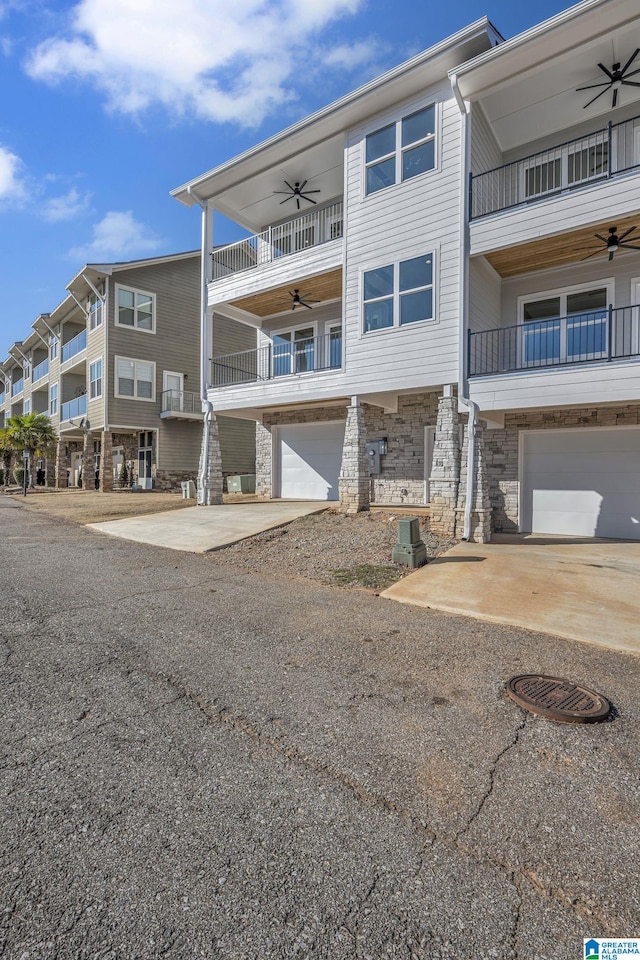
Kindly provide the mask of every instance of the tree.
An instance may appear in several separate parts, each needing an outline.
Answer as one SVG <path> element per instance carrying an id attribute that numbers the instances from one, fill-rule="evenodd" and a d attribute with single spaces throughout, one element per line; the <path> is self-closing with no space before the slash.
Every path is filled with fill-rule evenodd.
<path id="1" fill-rule="evenodd" d="M 32 488 L 34 484 L 34 465 L 33 461 L 36 454 L 43 456 L 50 455 L 57 441 L 57 437 L 46 414 L 38 413 L 31 413 L 9 417 L 7 423 L 7 430 L 14 452 L 26 450 L 28 454 L 29 484 Z"/>
<path id="2" fill-rule="evenodd" d="M 9 484 L 10 478 L 11 461 L 15 454 L 15 448 L 10 436 L 8 427 L 0 428 L 0 457 L 4 474 L 4 484 L 6 488 Z"/>

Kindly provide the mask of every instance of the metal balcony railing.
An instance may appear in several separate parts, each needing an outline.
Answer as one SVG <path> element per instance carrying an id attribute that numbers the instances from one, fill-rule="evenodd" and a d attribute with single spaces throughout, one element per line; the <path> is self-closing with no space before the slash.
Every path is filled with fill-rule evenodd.
<path id="1" fill-rule="evenodd" d="M 595 361 L 614 361 L 640 357 L 640 305 L 615 308 L 610 306 L 599 311 L 537 321 L 527 321 L 520 325 L 477 332 L 468 331 L 468 377 L 496 375 L 542 368 L 556 367 Z"/>
<path id="2" fill-rule="evenodd" d="M 61 414 L 60 419 L 63 421 L 78 417 L 86 416 L 87 410 L 87 396 L 86 394 L 61 404 Z"/>
<path id="3" fill-rule="evenodd" d="M 616 124 L 611 123 L 604 128 L 477 175 L 470 176 L 470 218 L 474 219 L 517 206 L 530 203 L 542 198 L 568 191 L 624 173 L 640 166 L 640 116 Z"/>
<path id="4" fill-rule="evenodd" d="M 33 368 L 32 379 L 33 384 L 47 375 L 49 371 L 49 359 L 47 358 L 38 364 Z"/>
<path id="5" fill-rule="evenodd" d="M 342 237 L 343 233 L 343 202 L 339 201 L 326 207 L 311 211 L 285 223 L 270 227 L 261 233 L 227 246 L 212 251 L 213 268 L 212 279 L 215 281 L 236 273 L 269 263 L 302 250 Z"/>
<path id="6" fill-rule="evenodd" d="M 5 399 L 5 393 L 4 391 L 0 393 L 0 405 L 2 405 L 4 403 Z"/>
<path id="7" fill-rule="evenodd" d="M 176 413 L 196 413 L 200 414 L 202 411 L 202 401 L 199 394 L 194 392 L 173 390 L 163 390 L 161 401 L 161 413 L 171 412 Z"/>
<path id="8" fill-rule="evenodd" d="M 330 333 L 325 335 L 297 340 L 266 345 L 256 349 L 214 358 L 212 362 L 212 386 L 225 386 L 245 383 L 265 381 L 284 376 L 309 373 L 323 370 L 340 368 L 342 364 L 342 333 Z"/>
<path id="9" fill-rule="evenodd" d="M 86 349 L 87 339 L 87 335 L 86 330 L 83 330 L 71 340 L 62 346 L 62 350 L 61 354 L 63 363 L 67 361 L 82 351 Z"/>
<path id="10" fill-rule="evenodd" d="M 13 383 L 11 387 L 11 396 L 14 397 L 23 391 L 24 387 L 24 380 L 23 378 Z"/>

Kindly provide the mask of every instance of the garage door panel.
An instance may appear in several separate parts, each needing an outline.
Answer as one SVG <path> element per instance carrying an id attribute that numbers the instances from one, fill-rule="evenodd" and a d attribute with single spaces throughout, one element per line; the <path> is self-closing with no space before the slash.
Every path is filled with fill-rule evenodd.
<path id="1" fill-rule="evenodd" d="M 633 428 L 594 430 L 587 428 L 581 430 L 557 430 L 523 435 L 523 457 L 521 529 L 536 533 L 640 539 L 640 430 Z"/>
<path id="2" fill-rule="evenodd" d="M 321 423 L 319 424 L 295 425 L 279 428 L 278 443 L 279 472 L 280 476 L 280 497 L 302 499 L 338 500 L 338 482 L 341 463 L 345 423 Z"/>

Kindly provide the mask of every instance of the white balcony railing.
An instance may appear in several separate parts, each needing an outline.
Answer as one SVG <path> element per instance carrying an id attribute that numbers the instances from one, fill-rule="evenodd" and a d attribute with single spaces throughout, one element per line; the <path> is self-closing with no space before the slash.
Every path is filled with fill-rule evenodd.
<path id="1" fill-rule="evenodd" d="M 213 250 L 213 281 L 219 280 L 230 275 L 272 262 L 284 257 L 329 241 L 341 238 L 343 234 L 343 202 L 339 201 L 268 229 L 239 242 Z"/>

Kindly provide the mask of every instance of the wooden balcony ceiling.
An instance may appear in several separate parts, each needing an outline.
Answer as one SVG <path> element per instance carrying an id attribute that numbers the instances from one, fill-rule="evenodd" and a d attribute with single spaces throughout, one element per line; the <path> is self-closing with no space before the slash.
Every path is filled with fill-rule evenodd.
<path id="1" fill-rule="evenodd" d="M 640 213 L 629 217 L 615 217 L 608 221 L 563 234 L 533 241 L 486 254 L 486 259 L 502 278 L 506 278 L 555 266 L 579 262 L 590 253 L 598 249 L 599 244 L 602 249 L 601 253 L 591 258 L 592 265 L 596 267 L 607 261 L 606 247 L 596 239 L 595 234 L 606 237 L 610 227 L 616 225 L 619 234 L 636 225 L 640 228 Z M 640 270 L 640 252 L 630 251 L 628 255 L 638 256 L 638 266 Z M 616 257 L 623 253 L 622 248 Z"/>
<path id="2" fill-rule="evenodd" d="M 291 298 L 288 294 L 297 288 L 301 295 L 305 295 L 314 300 L 325 301 L 340 299 L 342 295 L 342 270 L 340 268 L 321 275 L 298 279 L 280 287 L 232 301 L 232 305 L 260 317 L 266 317 L 291 310 Z M 309 312 L 301 308 L 300 313 Z"/>

